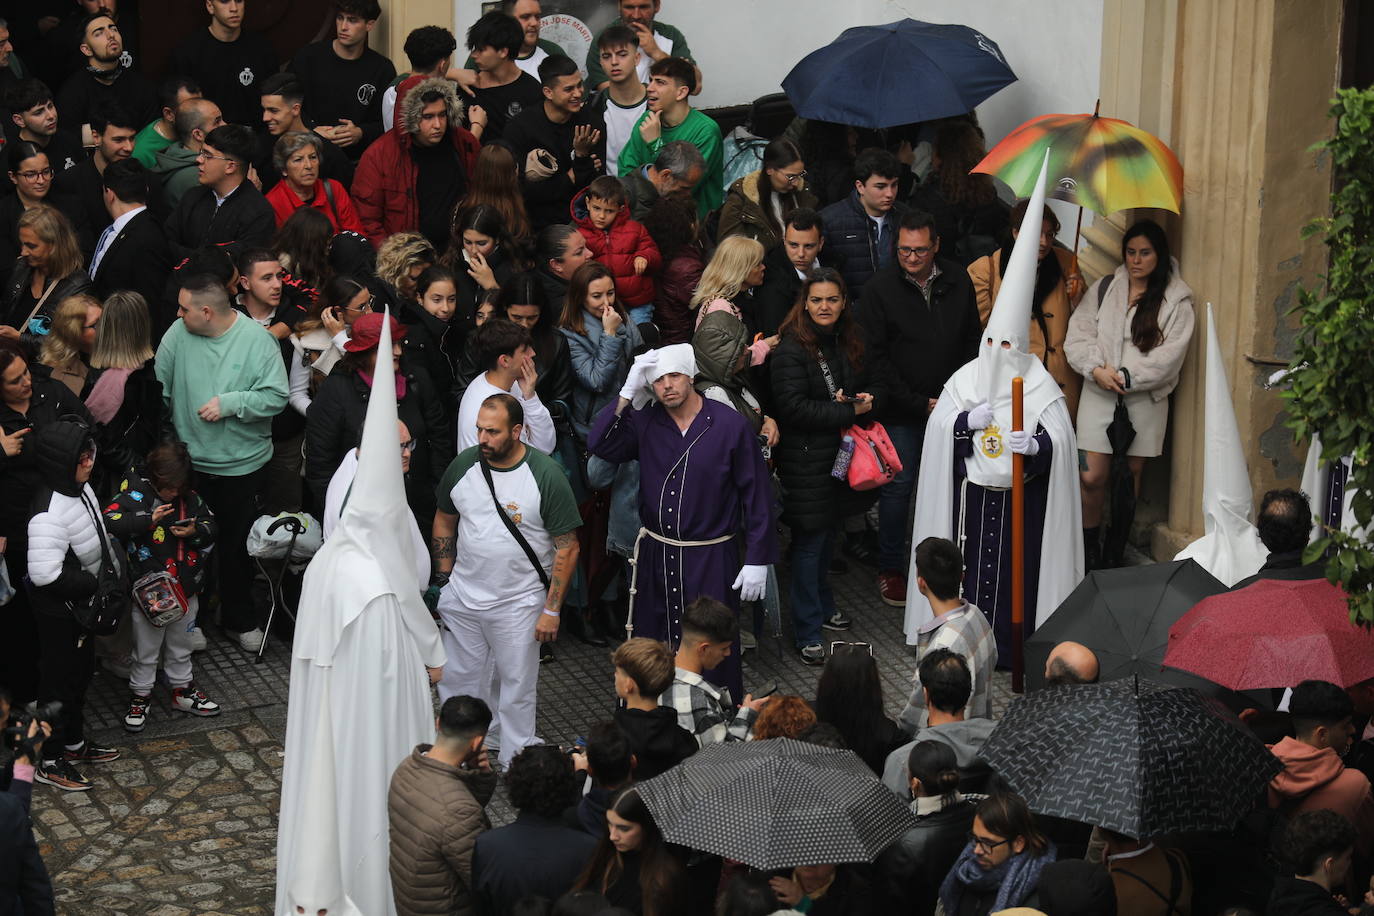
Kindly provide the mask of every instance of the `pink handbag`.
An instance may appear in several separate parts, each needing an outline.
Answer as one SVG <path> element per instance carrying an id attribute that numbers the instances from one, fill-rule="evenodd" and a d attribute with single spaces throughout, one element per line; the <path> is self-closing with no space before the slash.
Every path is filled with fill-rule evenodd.
<path id="1" fill-rule="evenodd" d="M 865 491 L 890 483 L 902 469 L 901 461 L 884 428 L 880 423 L 874 422 L 868 426 L 852 425 L 842 434 L 853 437 L 854 451 L 848 470 L 848 482 L 851 488 L 858 491 Z"/>

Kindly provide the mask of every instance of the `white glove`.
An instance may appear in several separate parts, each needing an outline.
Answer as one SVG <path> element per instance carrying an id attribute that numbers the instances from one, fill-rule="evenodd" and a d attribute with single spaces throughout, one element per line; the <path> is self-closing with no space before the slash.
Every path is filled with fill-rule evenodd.
<path id="1" fill-rule="evenodd" d="M 740 591 L 741 601 L 756 601 L 763 597 L 766 589 L 767 577 L 767 566 L 753 565 L 744 565 L 730 588 Z"/>
<path id="2" fill-rule="evenodd" d="M 993 411 L 989 403 L 985 401 L 969 411 L 967 420 L 969 431 L 974 431 L 986 428 L 992 421 L 994 416 Z"/>
<path id="3" fill-rule="evenodd" d="M 619 396 L 632 401 L 639 395 L 646 394 L 645 389 L 652 383 L 652 373 L 657 361 L 657 353 L 653 351 L 648 351 L 636 357 L 620 390 Z"/>
<path id="4" fill-rule="evenodd" d="M 1037 439 L 1028 430 L 1010 431 L 1008 438 L 1008 446 L 1013 453 L 1021 454 L 1027 457 L 1033 457 L 1038 454 L 1040 448 Z"/>

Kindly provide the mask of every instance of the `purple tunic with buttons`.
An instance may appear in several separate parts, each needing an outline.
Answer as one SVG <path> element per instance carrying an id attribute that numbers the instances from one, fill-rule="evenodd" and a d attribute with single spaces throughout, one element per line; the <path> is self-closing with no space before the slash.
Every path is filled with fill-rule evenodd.
<path id="1" fill-rule="evenodd" d="M 984 612 L 992 626 L 998 650 L 999 667 L 1009 667 L 1012 657 L 1011 602 L 1012 598 L 1011 491 L 986 488 L 966 480 L 964 459 L 973 455 L 974 437 L 968 428 L 966 411 L 955 420 L 953 528 L 957 538 L 961 522 L 960 492 L 964 493 L 962 509 L 964 539 L 962 544 L 965 566 L 963 597 Z M 1029 638 L 1034 628 L 1039 581 L 1043 520 L 1046 512 L 1053 442 L 1043 426 L 1038 426 L 1035 437 L 1040 451 L 1025 460 L 1025 580 L 1024 637 Z M 1078 536 L 1075 531 L 1063 536 Z"/>
<path id="2" fill-rule="evenodd" d="M 639 515 L 643 527 L 677 541 L 702 541 L 742 533 L 744 565 L 770 565 L 777 559 L 769 474 L 751 427 L 737 412 L 722 404 L 703 398 L 702 407 L 684 435 L 663 407 L 655 403 L 639 411 L 627 406 L 618 418 L 612 402 L 594 419 L 588 438 L 590 452 L 614 464 L 637 459 L 640 464 Z M 637 589 L 633 614 L 635 635 L 668 641 L 675 649 L 680 639 L 683 608 L 694 599 L 705 594 L 738 609 L 738 592 L 731 587 L 740 569 L 740 537 L 710 546 L 675 548 L 645 536 L 640 544 Z M 730 656 L 706 677 L 732 691 L 732 696 L 743 696 L 738 642 Z"/>

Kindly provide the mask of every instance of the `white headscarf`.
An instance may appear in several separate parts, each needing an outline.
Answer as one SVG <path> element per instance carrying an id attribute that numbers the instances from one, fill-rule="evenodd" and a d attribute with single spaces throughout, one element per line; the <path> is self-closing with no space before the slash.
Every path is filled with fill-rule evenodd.
<path id="1" fill-rule="evenodd" d="M 694 349 L 690 343 L 682 343 L 659 348 L 653 351 L 653 371 L 649 373 L 648 384 L 632 398 L 634 408 L 639 409 L 656 400 L 651 384 L 666 375 L 676 373 L 683 374 L 695 379 L 697 369 Z"/>

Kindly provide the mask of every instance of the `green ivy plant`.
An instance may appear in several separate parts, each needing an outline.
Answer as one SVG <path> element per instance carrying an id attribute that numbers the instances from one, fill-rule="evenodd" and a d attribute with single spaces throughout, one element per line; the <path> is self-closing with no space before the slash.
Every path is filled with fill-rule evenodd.
<path id="1" fill-rule="evenodd" d="M 1374 469 L 1369 462 L 1374 444 L 1374 90 L 1349 89 L 1338 92 L 1330 112 L 1336 126 L 1333 138 L 1313 148 L 1326 150 L 1333 165 L 1336 189 L 1331 196 L 1331 215 L 1313 221 L 1304 230 L 1304 237 L 1321 234 L 1329 250 L 1329 271 L 1318 288 L 1300 290 L 1296 310 L 1301 325 L 1288 379 L 1292 386 L 1284 393 L 1290 417 L 1289 425 L 1302 442 L 1320 435 L 1323 463 L 1348 455 L 1353 459 L 1348 487 L 1354 488 L 1353 508 L 1357 533 L 1328 529 L 1305 550 L 1304 563 L 1314 563 L 1326 554 L 1328 580 L 1345 588 L 1353 622 L 1374 627 L 1374 546 L 1369 525 L 1374 514 Z"/>

